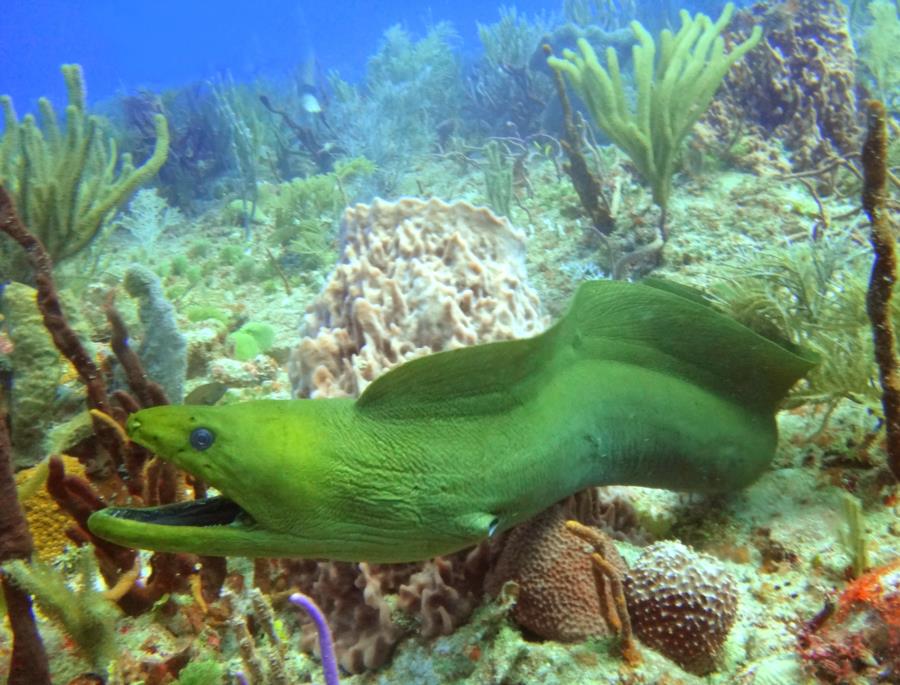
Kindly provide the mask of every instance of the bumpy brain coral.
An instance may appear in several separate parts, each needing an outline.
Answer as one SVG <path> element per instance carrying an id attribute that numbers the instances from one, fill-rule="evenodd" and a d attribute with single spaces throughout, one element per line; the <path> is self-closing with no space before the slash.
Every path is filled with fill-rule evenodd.
<path id="1" fill-rule="evenodd" d="M 693 673 L 705 674 L 715 669 L 717 657 L 728 635 L 736 616 L 737 598 L 734 581 L 717 560 L 708 555 L 698 553 L 681 543 L 666 541 L 651 545 L 644 550 L 625 578 L 625 592 L 633 630 L 643 643 L 658 651 Z"/>
<path id="2" fill-rule="evenodd" d="M 343 219 L 344 244 L 341 258 L 323 291 L 307 313 L 304 338 L 292 354 L 289 368 L 294 394 L 300 397 L 355 396 L 383 372 L 399 363 L 432 352 L 480 343 L 530 336 L 540 332 L 546 324 L 537 294 L 526 282 L 524 234 L 486 208 L 477 208 L 465 202 L 445 203 L 439 200 L 403 199 L 396 202 L 374 201 L 372 205 L 358 204 L 346 210 Z"/>
<path id="3" fill-rule="evenodd" d="M 590 546 L 565 529 L 565 522 L 573 516 L 573 505 L 571 499 L 547 510 L 532 520 L 518 526 L 509 533 L 496 564 L 487 577 L 485 587 L 493 595 L 498 594 L 503 584 L 511 579 L 519 586 L 513 617 L 520 626 L 543 638 L 567 642 L 581 640 L 591 636 L 605 636 L 611 633 L 604 617 L 610 613 L 604 608 L 612 605 L 613 599 L 609 583 L 594 573 Z M 608 542 L 601 555 L 618 570 L 624 573 L 625 565 L 610 539 L 606 538 Z"/>

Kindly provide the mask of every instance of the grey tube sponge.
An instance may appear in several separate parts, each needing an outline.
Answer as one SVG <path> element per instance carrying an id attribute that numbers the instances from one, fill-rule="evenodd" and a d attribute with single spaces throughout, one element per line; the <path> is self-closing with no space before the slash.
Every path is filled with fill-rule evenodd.
<path id="1" fill-rule="evenodd" d="M 139 301 L 139 317 L 143 328 L 141 343 L 137 352 L 149 377 L 162 386 L 171 402 L 179 403 L 183 400 L 187 361 L 187 340 L 177 327 L 174 307 L 165 297 L 158 277 L 151 270 L 139 265 L 134 265 L 127 270 L 124 280 L 124 286 L 129 295 Z"/>

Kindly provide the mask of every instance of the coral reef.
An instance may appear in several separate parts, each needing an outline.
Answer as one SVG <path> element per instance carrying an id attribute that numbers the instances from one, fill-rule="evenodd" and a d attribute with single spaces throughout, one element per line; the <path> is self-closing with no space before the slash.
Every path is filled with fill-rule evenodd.
<path id="1" fill-rule="evenodd" d="M 249 361 L 261 353 L 267 352 L 274 345 L 275 331 L 269 324 L 262 322 L 248 321 L 237 330 L 228 335 L 228 339 L 233 347 L 235 358 L 241 361 Z"/>
<path id="2" fill-rule="evenodd" d="M 393 203 L 376 200 L 371 206 L 359 204 L 344 212 L 344 251 L 322 294 L 310 308 L 305 324 L 306 335 L 291 355 L 289 371 L 295 395 L 303 397 L 354 396 L 388 368 L 426 353 L 484 342 L 534 335 L 545 326 L 537 295 L 527 284 L 524 259 L 524 235 L 488 210 L 460 202 L 450 204 L 406 198 Z"/>
<path id="3" fill-rule="evenodd" d="M 377 165 L 373 180 L 377 192 L 388 195 L 414 191 L 415 186 L 399 185 L 410 167 L 456 127 L 464 95 L 460 73 L 460 61 L 453 49 L 459 38 L 450 23 L 438 22 L 431 27 L 423 38 L 416 40 L 399 24 L 384 32 L 378 51 L 368 60 L 363 88 L 355 86 L 334 75 L 330 82 L 334 93 L 328 112 L 332 130 L 337 131 L 337 145 L 350 156 L 367 158 Z"/>
<path id="4" fill-rule="evenodd" d="M 527 285 L 524 262 L 524 236 L 489 211 L 461 202 L 453 204 L 407 198 L 394 203 L 380 202 L 348 208 L 344 217 L 344 252 L 328 283 L 306 317 L 307 335 L 292 354 L 290 372 L 296 395 L 320 397 L 356 395 L 386 369 L 424 353 L 491 340 L 507 339 L 538 332 L 545 325 L 535 293 Z M 291 584 L 312 596 L 322 608 L 335 635 L 338 659 L 343 668 L 353 673 L 383 665 L 405 630 L 396 621 L 385 596 L 397 592 L 397 610 L 415 617 L 423 637 L 448 634 L 471 613 L 485 566 L 459 555 L 426 563 L 389 567 L 358 564 L 296 562 L 289 564 Z M 303 646 L 312 648 L 316 633 L 307 630 Z"/>
<path id="5" fill-rule="evenodd" d="M 895 561 L 872 570 L 858 578 L 843 590 L 835 604 L 828 602 L 822 612 L 806 623 L 799 637 L 798 646 L 807 673 L 826 683 L 873 682 L 893 682 L 900 673 L 900 592 L 897 585 L 900 580 L 900 561 Z"/>
<path id="6" fill-rule="evenodd" d="M 387 662 L 399 641 L 414 632 L 427 639 L 450 634 L 466 621 L 476 604 L 485 568 L 483 561 L 486 550 L 480 548 L 470 554 L 462 553 L 420 564 L 383 565 L 304 561 L 256 561 L 255 582 L 266 590 L 278 594 L 285 588 L 299 589 L 318 604 L 333 633 L 337 661 L 343 669 L 351 673 L 359 673 L 381 667 Z M 301 648 L 313 652 L 321 639 L 315 621 L 304 621 L 302 625 Z"/>
<path id="7" fill-rule="evenodd" d="M 335 646 L 340 666 L 351 673 L 357 673 L 380 666 L 387 660 L 402 632 L 392 619 L 390 606 L 386 601 L 381 578 L 366 564 L 344 564 L 332 563 L 319 565 L 317 580 L 310 586 L 309 593 L 321 607 L 335 636 Z M 303 648 L 312 651 L 313 646 L 318 644 L 318 629 L 313 626 L 313 630 L 305 631 L 302 643 Z"/>
<path id="8" fill-rule="evenodd" d="M 654 544 L 644 549 L 625 577 L 628 610 L 635 633 L 643 642 L 664 654 L 689 671 L 704 674 L 714 669 L 718 655 L 735 619 L 737 604 L 737 594 L 733 580 L 713 557 L 695 552 L 681 543 L 669 541 Z"/>
<path id="9" fill-rule="evenodd" d="M 155 246 L 157 241 L 166 230 L 183 224 L 184 218 L 179 209 L 169 206 L 164 198 L 154 189 L 142 189 L 137 192 L 129 203 L 127 212 L 117 217 L 114 221 L 114 227 L 128 233 L 133 241 L 140 245 L 144 250 L 150 250 Z"/>
<path id="10" fill-rule="evenodd" d="M 71 521 L 70 516 L 61 509 L 44 487 L 48 473 L 48 463 L 41 463 L 34 467 L 17 472 L 16 479 L 20 501 L 34 541 L 34 555 L 38 560 L 48 563 L 61 556 L 67 546 L 73 543 L 65 532 Z M 65 471 L 81 478 L 85 477 L 85 468 L 76 458 L 69 456 L 62 456 Z"/>
<path id="11" fill-rule="evenodd" d="M 210 196 L 213 185 L 229 170 L 228 163 L 231 159 L 226 124 L 221 118 L 210 89 L 197 85 L 166 92 L 160 95 L 144 90 L 121 99 L 120 123 L 125 130 L 123 148 L 130 149 L 136 156 L 148 156 L 155 146 L 155 122 L 157 116 L 164 116 L 168 122 L 170 137 L 170 153 L 157 174 L 161 193 L 169 203 L 185 211 L 194 209 L 197 202 Z"/>
<path id="12" fill-rule="evenodd" d="M 504 136 L 512 134 L 524 138 L 540 132 L 541 118 L 552 92 L 549 81 L 541 70 L 530 64 L 530 58 L 548 28 L 546 18 L 539 17 L 528 18 L 514 7 L 501 5 L 498 9 L 499 20 L 491 24 L 478 24 L 478 35 L 484 50 L 483 56 L 468 75 L 466 91 L 474 119 L 480 122 L 493 135 Z"/>
<path id="13" fill-rule="evenodd" d="M 882 389 L 881 402 L 886 424 L 886 449 L 889 467 L 895 479 L 900 480 L 900 363 L 897 356 L 897 337 L 893 320 L 893 286 L 897 278 L 897 263 L 895 225 L 889 213 L 887 185 L 889 176 L 887 114 L 883 103 L 872 101 L 869 105 L 868 129 L 862 151 L 862 162 L 864 177 L 862 192 L 862 204 L 870 222 L 870 237 L 874 258 L 866 297 L 867 313 L 871 323 L 875 358 L 879 371 L 879 379 Z"/>
<path id="14" fill-rule="evenodd" d="M 29 563 L 19 560 L 4 565 L 3 570 L 17 586 L 31 594 L 42 613 L 62 626 L 93 670 L 104 672 L 117 652 L 115 624 L 118 614 L 115 605 L 96 589 L 97 563 L 90 548 L 81 548 L 76 555 L 74 577 L 68 581 L 60 570 L 49 564 L 37 561 Z"/>
<path id="15" fill-rule="evenodd" d="M 482 54 L 459 51 L 455 32 L 436 16 L 421 37 L 392 27 L 357 84 L 323 60 L 316 87 L 296 75 L 253 75 L 116 98 L 126 115 L 108 122 L 88 115 L 79 69 L 64 67 L 71 103 L 66 116 L 42 101 L 33 118 L 19 119 L 5 98 L 6 131 L 0 139 L 0 223 L 35 261 L 33 274 L 14 244 L 0 237 L 0 275 L 38 285 L 38 299 L 19 282 L 6 286 L 6 296 L 27 303 L 27 317 L 7 307 L 0 323 L 0 550 L 1 571 L 0 674 L 12 685 L 309 683 L 336 680 L 349 683 L 676 683 L 683 685 L 892 682 L 900 680 L 900 505 L 894 472 L 898 474 L 896 397 L 884 420 L 865 292 L 872 260 L 858 193 L 866 171 L 865 209 L 886 219 L 872 238 L 888 247 L 899 182 L 882 169 L 896 161 L 881 133 L 860 165 L 861 93 L 868 89 L 886 101 L 878 126 L 897 127 L 897 3 L 880 0 L 784 0 L 744 2 L 721 33 L 724 57 L 763 28 L 762 41 L 731 67 L 710 108 L 680 144 L 666 210 L 673 232 L 663 236 L 640 171 L 617 146 L 585 126 L 574 97 L 561 130 L 551 71 L 541 44 L 548 41 L 558 54 L 585 38 L 601 60 L 609 47 L 619 56 L 624 105 L 638 104 L 642 83 L 630 81 L 633 65 L 631 20 L 677 40 L 677 4 L 622 0 L 565 0 L 561 13 L 533 16 L 502 6 L 496 24 L 478 26 Z M 123 431 L 132 411 L 182 398 L 183 368 L 173 383 L 157 363 L 182 365 L 178 327 L 191 342 L 187 405 L 265 398 L 356 396 L 389 368 L 434 351 L 534 334 L 545 328 L 544 306 L 556 316 L 582 280 L 636 276 L 647 267 L 676 282 L 700 286 L 761 334 L 813 350 L 822 360 L 779 408 L 777 453 L 757 482 L 725 498 L 708 499 L 627 486 L 591 489 L 465 551 L 414 565 L 232 558 L 138 552 L 91 537 L 85 519 L 102 506 L 144 506 L 203 497 L 207 486 L 137 446 Z M 38 233 L 45 218 L 71 217 L 86 228 L 73 196 L 95 207 L 136 168 L 119 151 L 132 151 L 134 161 L 159 158 L 161 116 L 167 119 L 171 142 L 157 190 L 135 193 L 128 214 L 115 216 L 133 189 L 103 213 L 88 251 L 60 267 L 65 315 L 40 246 L 14 226 L 8 165 L 21 177 L 24 134 L 31 135 L 56 199 L 19 206 Z M 107 292 L 138 261 L 147 268 L 125 284 L 150 282 L 165 328 L 149 321 L 131 339 Z M 878 335 L 900 320 L 890 267 L 876 273 L 870 303 Z M 650 540 L 672 537 L 694 546 L 705 569 L 684 573 L 651 556 Z M 54 619 L 54 595 L 66 604 L 85 596 L 92 605 L 66 627 Z M 29 461 L 66 451 L 10 478 L 9 459 L 19 460 L 19 439 L 29 440 Z M 159 239 L 172 217 L 159 195 L 193 213 L 189 223 Z M 86 396 L 88 405 L 56 439 L 45 429 Z M 887 389 L 897 385 L 893 340 L 880 338 Z M 164 329 L 173 335 L 143 361 L 136 356 L 140 341 Z M 665 238 L 666 261 L 636 260 L 655 244 Z M 47 329 L 68 364 L 45 337 L 37 347 L 20 337 Z M 297 610 L 297 590 L 322 607 L 318 614 Z M 314 87 L 321 112 L 303 111 L 301 98 Z M 431 197 L 487 203 L 498 216 L 463 202 L 443 203 Z M 321 634 L 329 624 L 336 644 L 332 660 Z M 705 0 L 691 9 L 711 14 L 723 6 Z M 635 647 L 623 620 L 649 645 Z M 30 556 L 57 569 L 8 560 Z M 665 56 L 664 41 L 654 40 L 657 63 Z M 741 360 L 718 346 L 715 359 Z M 12 455 L 2 435 L 12 426 Z"/>
<path id="16" fill-rule="evenodd" d="M 59 351 L 72 364 L 85 387 L 94 433 L 89 460 L 96 473 L 105 473 L 111 490 L 110 499 L 127 494 L 152 504 L 173 502 L 184 494 L 172 465 L 157 463 L 143 471 L 150 454 L 127 439 L 123 426 L 126 416 L 144 403 L 148 406 L 166 401 L 158 385 L 150 381 L 127 344 L 128 335 L 116 310 L 108 304 L 107 314 L 112 330 L 111 346 L 122 364 L 135 396 L 121 390 L 113 393 L 118 405 L 112 406 L 105 378 L 65 318 L 53 278 L 51 259 L 41 243 L 29 232 L 16 213 L 9 193 L 0 185 L 0 229 L 23 249 L 35 273 L 37 300 L 45 325 Z M 90 514 L 106 505 L 104 500 L 86 479 L 66 473 L 62 460 L 55 457 L 50 459 L 47 489 L 58 505 L 72 517 L 74 525 L 65 533 L 78 545 L 93 544 L 101 575 L 112 588 L 134 570 L 138 552 L 98 539 L 87 530 L 86 521 Z M 161 598 L 186 585 L 188 576 L 197 569 L 197 559 L 185 555 L 161 554 L 152 555 L 150 562 L 153 572 L 145 586 L 129 582 L 117 600 L 123 610 L 133 616 L 147 611 Z M 200 574 L 212 596 L 216 595 L 224 577 L 224 561 L 205 558 Z M 195 495 L 201 496 L 206 492 L 203 483 L 194 482 Z M 32 551 L 29 537 L 28 554 Z"/>
<path id="17" fill-rule="evenodd" d="M 300 593 L 293 593 L 289 598 L 292 603 L 304 609 L 315 624 L 319 639 L 319 649 L 322 661 L 326 685 L 338 685 L 338 675 L 336 661 L 334 655 L 332 634 L 323 614 L 319 608 L 312 599 Z"/>
<path id="18" fill-rule="evenodd" d="M 478 575 L 468 565 L 458 563 L 460 559 L 436 557 L 423 565 L 421 569 L 412 574 L 406 582 L 400 586 L 397 595 L 397 607 L 418 620 L 418 633 L 424 638 L 428 639 L 450 634 L 468 618 L 475 606 L 478 598 L 472 589 Z"/>
<path id="19" fill-rule="evenodd" d="M 7 685 L 51 685 L 47 654 L 35 621 L 31 596 L 11 581 L 5 572 L 0 572 L 0 592 L 3 596 L 2 604 L 8 617 L 12 636 L 12 646 L 9 663 Z M 33 543 L 29 528 L 18 500 L 17 490 L 13 475 L 11 445 L 6 427 L 6 416 L 0 411 L 0 565 L 30 560 L 33 549 Z M 0 228 L 15 217 L 0 201 Z M 7 197 L 4 190 L 0 195 L 0 200 Z"/>

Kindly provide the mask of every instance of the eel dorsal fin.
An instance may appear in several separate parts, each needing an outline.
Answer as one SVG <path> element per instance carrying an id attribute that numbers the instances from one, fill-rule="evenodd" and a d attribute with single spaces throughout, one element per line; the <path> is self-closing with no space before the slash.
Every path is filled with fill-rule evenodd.
<path id="1" fill-rule="evenodd" d="M 569 313 L 564 320 L 573 331 L 565 336 L 583 356 L 645 367 L 697 385 L 750 410 L 772 414 L 793 385 L 817 363 L 815 356 L 798 349 L 790 349 L 757 333 L 718 310 L 698 291 L 682 285 L 655 279 L 646 283 L 602 282 L 596 281 L 583 284 L 579 289 Z"/>
<path id="2" fill-rule="evenodd" d="M 560 365 L 586 359 L 644 367 L 695 384 L 754 411 L 773 412 L 790 387 L 815 364 L 815 360 L 763 337 L 707 304 L 700 293 L 684 286 L 655 281 L 647 284 L 594 280 L 581 285 L 567 314 L 553 327 L 533 338 L 492 343 L 433 354 L 401 365 L 372 382 L 357 401 L 358 409 L 368 415 L 401 419 L 428 416 L 433 418 L 499 413 L 525 402 L 540 386 L 541 379 Z"/>

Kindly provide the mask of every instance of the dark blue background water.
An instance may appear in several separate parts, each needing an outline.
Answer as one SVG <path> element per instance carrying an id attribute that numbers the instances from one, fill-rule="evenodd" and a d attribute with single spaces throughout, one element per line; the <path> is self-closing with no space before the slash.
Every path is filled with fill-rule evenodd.
<path id="1" fill-rule="evenodd" d="M 359 0 L 324 0 L 302 2 L 283 0 L 221 0 L 217 2 L 193 2 L 189 0 L 134 1 L 120 0 L 5 0 L 0 15 L 0 93 L 12 94 L 20 114 L 32 109 L 37 96 L 48 95 L 57 106 L 66 102 L 59 65 L 78 61 L 84 68 L 90 101 L 106 98 L 119 91 L 129 92 L 140 86 L 156 89 L 189 83 L 228 70 L 240 80 L 262 72 L 287 71 L 303 59 L 311 43 L 322 70 L 338 69 L 349 80 L 362 72 L 366 59 L 374 53 L 384 30 L 398 22 L 419 36 L 432 24 L 442 20 L 452 21 L 464 42 L 465 49 L 478 49 L 476 22 L 490 23 L 498 20 L 498 5 L 491 2 L 453 0 L 370 2 Z M 562 0 L 522 0 L 513 4 L 526 14 L 561 10 Z M 712 12 L 724 2 L 684 2 Z"/>

